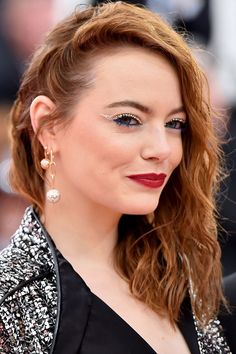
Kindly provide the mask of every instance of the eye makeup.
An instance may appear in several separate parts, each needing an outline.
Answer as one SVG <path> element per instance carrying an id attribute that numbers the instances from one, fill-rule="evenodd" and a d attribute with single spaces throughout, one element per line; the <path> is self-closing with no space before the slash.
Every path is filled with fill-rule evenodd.
<path id="1" fill-rule="evenodd" d="M 120 114 L 111 115 L 103 114 L 99 114 L 104 118 L 113 122 L 120 126 L 130 127 L 139 126 L 143 125 L 143 123 L 140 119 L 140 118 L 135 115 L 131 113 L 122 113 Z M 180 130 L 181 132 L 185 130 L 187 123 L 186 124 L 186 119 L 178 118 L 174 118 L 166 122 L 164 126 L 167 128 L 176 130 Z"/>
<path id="2" fill-rule="evenodd" d="M 120 113 L 122 114 L 111 115 L 101 114 L 101 116 L 115 123 L 120 126 L 132 127 L 133 126 L 139 126 L 143 124 L 141 120 L 136 116 L 134 114 L 128 113 Z"/>
<path id="3" fill-rule="evenodd" d="M 184 131 L 186 129 L 187 123 L 185 119 L 179 118 L 174 118 L 169 121 L 165 123 L 165 127 L 168 128 L 178 130 Z"/>

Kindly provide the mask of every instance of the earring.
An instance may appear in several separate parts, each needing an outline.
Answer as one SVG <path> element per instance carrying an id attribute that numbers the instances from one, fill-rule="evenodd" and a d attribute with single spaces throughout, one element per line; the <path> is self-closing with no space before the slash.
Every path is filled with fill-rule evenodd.
<path id="1" fill-rule="evenodd" d="M 54 157 L 52 149 L 51 148 L 49 153 L 47 146 L 46 148 L 45 146 L 44 151 L 45 156 L 40 162 L 42 169 L 47 170 L 48 170 L 49 175 L 51 180 L 50 183 L 50 189 L 47 191 L 46 196 L 47 200 L 52 203 L 55 203 L 59 201 L 60 199 L 60 191 L 54 187 L 55 178 L 56 172 L 56 164 L 54 160 Z"/>

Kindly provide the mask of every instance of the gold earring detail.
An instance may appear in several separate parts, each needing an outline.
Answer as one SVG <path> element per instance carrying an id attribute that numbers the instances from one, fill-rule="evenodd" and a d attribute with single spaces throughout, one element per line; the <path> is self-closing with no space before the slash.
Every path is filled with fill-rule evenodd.
<path id="1" fill-rule="evenodd" d="M 47 170 L 50 178 L 50 189 L 47 191 L 46 196 L 46 197 L 49 202 L 54 203 L 58 202 L 60 199 L 60 191 L 54 187 L 55 178 L 56 172 L 56 164 L 54 160 L 54 157 L 52 149 L 51 148 L 49 153 L 47 146 L 46 148 L 45 146 L 44 151 L 45 156 L 40 162 L 40 166 L 41 164 L 42 169 Z"/>

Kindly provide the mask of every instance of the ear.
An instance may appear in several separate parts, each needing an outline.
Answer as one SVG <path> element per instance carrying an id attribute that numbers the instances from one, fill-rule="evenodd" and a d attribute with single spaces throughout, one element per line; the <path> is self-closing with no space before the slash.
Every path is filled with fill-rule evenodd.
<path id="1" fill-rule="evenodd" d="M 40 124 L 40 120 L 51 114 L 52 112 L 55 108 L 55 104 L 47 96 L 41 95 L 35 98 L 31 104 L 30 108 L 30 112 L 31 122 L 35 135 L 36 134 L 39 128 Z M 56 146 L 55 137 L 54 130 L 50 127 L 45 126 L 40 133 L 39 137 L 38 138 L 40 142 L 44 147 L 48 147 L 52 148 L 55 153 Z"/>

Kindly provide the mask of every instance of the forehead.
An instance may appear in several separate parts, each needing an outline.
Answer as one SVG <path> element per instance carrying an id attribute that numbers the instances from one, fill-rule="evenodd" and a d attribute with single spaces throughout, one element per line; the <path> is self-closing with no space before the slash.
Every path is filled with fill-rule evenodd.
<path id="1" fill-rule="evenodd" d="M 160 69 L 172 71 L 173 74 L 176 71 L 174 66 L 166 56 L 156 51 L 146 48 L 139 46 L 126 45 L 122 46 L 106 48 L 94 55 L 93 66 L 96 70 L 101 72 L 105 70 L 110 70 L 119 69 L 120 72 L 123 68 L 127 75 L 127 69 L 131 64 L 133 69 L 130 74 L 134 71 L 135 68 L 141 67 L 143 70 L 140 72 L 135 72 L 136 75 L 144 72 L 144 69 L 147 68 L 153 69 L 155 65 Z"/>
<path id="2" fill-rule="evenodd" d="M 114 50 L 110 50 L 107 52 L 103 52 L 93 59 L 93 74 L 94 80 L 93 90 L 97 90 L 102 95 L 112 98 L 118 99 L 131 98 L 138 98 L 153 101 L 156 99 L 162 100 L 169 104 L 177 105 L 181 103 L 181 97 L 180 86 L 177 73 L 173 65 L 162 55 L 140 47 L 121 47 Z"/>

